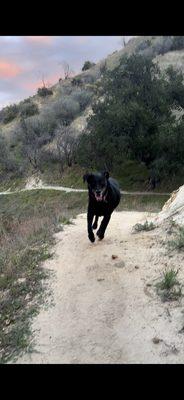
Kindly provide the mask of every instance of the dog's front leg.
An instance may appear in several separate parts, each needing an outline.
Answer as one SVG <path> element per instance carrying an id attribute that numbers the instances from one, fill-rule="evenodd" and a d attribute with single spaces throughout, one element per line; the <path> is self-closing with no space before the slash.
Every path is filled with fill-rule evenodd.
<path id="1" fill-rule="evenodd" d="M 99 230 L 97 231 L 97 235 L 101 241 L 104 237 L 105 231 L 109 222 L 110 218 L 111 218 L 111 214 L 107 214 L 109 215 L 105 215 L 101 223 Z"/>
<path id="2" fill-rule="evenodd" d="M 88 237 L 91 242 L 94 242 L 95 241 L 95 237 L 93 233 L 92 226 L 92 224 L 94 216 L 94 212 L 89 208 L 88 207 L 87 219 L 88 233 Z"/>
<path id="3" fill-rule="evenodd" d="M 95 219 L 95 220 L 92 227 L 94 229 L 92 230 L 97 229 L 98 223 L 98 217 L 96 214 Z"/>

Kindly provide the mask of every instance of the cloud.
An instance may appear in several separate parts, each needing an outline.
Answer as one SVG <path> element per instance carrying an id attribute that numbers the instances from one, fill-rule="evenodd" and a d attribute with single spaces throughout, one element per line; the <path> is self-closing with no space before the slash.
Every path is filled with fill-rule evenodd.
<path id="1" fill-rule="evenodd" d="M 36 45 L 39 44 L 37 45 L 41 44 L 46 45 L 50 44 L 49 45 L 53 42 L 54 38 L 55 37 L 49 36 L 26 36 L 24 37 L 29 43 L 29 41 L 36 44 Z"/>
<path id="2" fill-rule="evenodd" d="M 6 60 L 0 60 L 0 78 L 11 78 L 15 77 L 20 74 L 22 70 L 19 65 L 18 65 L 14 62 L 10 62 Z"/>
<path id="3" fill-rule="evenodd" d="M 21 82 L 21 87 L 24 89 L 33 91 L 37 91 L 37 90 L 40 86 L 41 88 L 43 84 L 41 75 L 40 74 L 40 79 L 38 79 L 35 81 L 25 81 Z M 58 81 L 61 76 L 61 73 L 59 72 L 55 72 L 57 73 L 49 74 L 51 75 L 48 74 L 44 76 L 44 81 L 46 86 L 54 85 Z"/>
<path id="4" fill-rule="evenodd" d="M 46 83 L 55 84 L 62 75 L 62 61 L 66 61 L 75 73 L 79 73 L 83 65 L 86 60 L 97 62 L 104 58 L 112 52 L 121 48 L 119 36 L 0 36 L 0 108 L 7 102 L 23 100 L 21 99 L 34 95 L 38 88 L 42 86 L 42 74 Z"/>

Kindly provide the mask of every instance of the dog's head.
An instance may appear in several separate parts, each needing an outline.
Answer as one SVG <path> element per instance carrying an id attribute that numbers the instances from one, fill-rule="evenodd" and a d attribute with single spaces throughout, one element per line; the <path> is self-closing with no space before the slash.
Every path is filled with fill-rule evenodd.
<path id="1" fill-rule="evenodd" d="M 94 174 L 92 173 L 88 173 L 83 176 L 83 181 L 88 183 L 88 185 L 89 193 L 93 195 L 97 201 L 103 201 L 104 197 L 105 194 L 108 186 L 108 183 L 109 173 L 106 171 L 103 172 Z"/>

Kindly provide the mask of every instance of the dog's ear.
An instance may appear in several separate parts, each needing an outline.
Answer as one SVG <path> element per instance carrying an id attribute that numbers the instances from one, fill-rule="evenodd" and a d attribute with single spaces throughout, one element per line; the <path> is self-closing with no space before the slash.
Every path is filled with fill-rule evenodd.
<path id="1" fill-rule="evenodd" d="M 106 179 L 110 178 L 109 177 L 109 172 L 108 171 L 104 171 L 103 173 Z"/>
<path id="2" fill-rule="evenodd" d="M 86 180 L 89 184 L 91 179 L 93 175 L 94 174 L 90 174 L 88 173 L 84 175 L 83 178 L 83 182 L 86 182 Z"/>
<path id="3" fill-rule="evenodd" d="M 85 174 L 83 177 L 83 182 L 85 183 L 87 180 L 89 174 Z"/>

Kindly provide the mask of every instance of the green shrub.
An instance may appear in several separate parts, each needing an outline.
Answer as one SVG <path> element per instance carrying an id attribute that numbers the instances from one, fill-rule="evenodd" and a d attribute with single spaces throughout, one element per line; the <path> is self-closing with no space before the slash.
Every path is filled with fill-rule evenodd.
<path id="1" fill-rule="evenodd" d="M 22 117 L 26 117 L 24 118 L 31 116 L 32 116 L 39 113 L 38 105 L 34 103 L 28 102 L 27 101 L 25 102 L 24 103 L 20 105 L 20 116 Z"/>
<path id="2" fill-rule="evenodd" d="M 19 109 L 17 105 L 15 104 L 8 106 L 3 110 L 3 123 L 6 124 L 10 122 L 17 117 L 18 113 L 19 113 Z"/>
<path id="3" fill-rule="evenodd" d="M 171 248 L 181 250 L 183 251 L 184 249 L 184 227 L 179 227 L 179 229 L 177 233 L 175 234 L 175 238 L 172 240 L 168 242 L 168 246 Z"/>
<path id="4" fill-rule="evenodd" d="M 45 87 L 41 87 L 43 88 L 38 88 L 37 94 L 41 97 L 45 97 L 49 95 L 52 95 L 53 93 L 53 91 L 52 90 Z"/>
<path id="5" fill-rule="evenodd" d="M 79 103 L 81 111 L 82 109 L 83 111 L 90 102 L 92 97 L 92 93 L 88 91 L 84 90 L 75 90 L 77 91 L 72 92 L 72 98 Z"/>
<path id="6" fill-rule="evenodd" d="M 71 82 L 73 86 L 81 86 L 83 83 L 81 78 L 78 77 L 74 77 L 76 78 L 73 78 Z"/>
<path id="7" fill-rule="evenodd" d="M 178 274 L 178 270 L 176 271 L 171 268 L 170 270 L 166 271 L 164 271 L 162 280 L 156 284 L 156 287 L 158 295 L 160 295 L 163 302 L 167 301 L 171 301 L 178 300 L 182 295 L 183 297 L 182 290 L 182 286 L 176 278 L 177 274 Z M 178 288 L 178 289 L 176 288 L 177 286 Z"/>
<path id="8" fill-rule="evenodd" d="M 172 46 L 172 50 L 180 50 L 184 48 L 184 36 L 174 36 Z"/>
<path id="9" fill-rule="evenodd" d="M 69 96 L 66 96 L 66 97 L 57 102 L 53 105 L 53 112 L 54 112 L 57 119 L 65 124 L 68 124 L 79 114 L 80 110 L 80 106 L 78 102 L 73 99 Z"/>
<path id="10" fill-rule="evenodd" d="M 163 280 L 159 283 L 157 284 L 157 288 L 158 287 L 163 290 L 164 289 L 171 289 L 174 285 L 178 283 L 176 277 L 178 273 L 178 271 L 174 271 L 173 269 L 168 270 L 170 271 L 165 271 L 163 274 Z"/>
<path id="11" fill-rule="evenodd" d="M 137 232 L 144 231 L 148 231 L 152 230 L 156 228 L 156 226 L 151 222 L 146 221 L 144 224 L 137 223 L 134 227 L 134 230 Z"/>
<path id="12" fill-rule="evenodd" d="M 95 63 L 94 62 L 86 61 L 85 62 L 82 68 L 82 71 L 85 71 L 93 67 L 94 65 L 95 67 Z"/>

